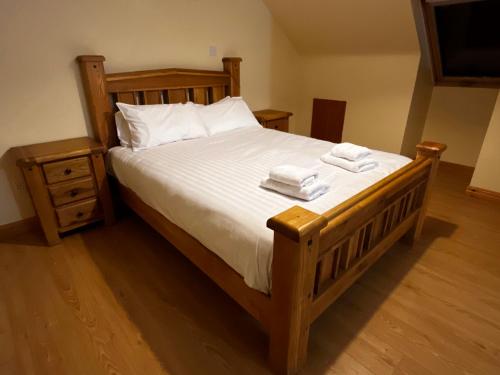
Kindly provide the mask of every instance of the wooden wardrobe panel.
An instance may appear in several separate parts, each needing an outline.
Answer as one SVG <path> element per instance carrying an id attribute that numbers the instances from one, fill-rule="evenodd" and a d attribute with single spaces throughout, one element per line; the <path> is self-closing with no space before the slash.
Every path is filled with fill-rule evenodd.
<path id="1" fill-rule="evenodd" d="M 311 128 L 311 137 L 332 142 L 339 143 L 342 141 L 342 136 L 343 128 L 346 106 L 346 102 L 334 100 L 313 98 L 313 108 Z"/>

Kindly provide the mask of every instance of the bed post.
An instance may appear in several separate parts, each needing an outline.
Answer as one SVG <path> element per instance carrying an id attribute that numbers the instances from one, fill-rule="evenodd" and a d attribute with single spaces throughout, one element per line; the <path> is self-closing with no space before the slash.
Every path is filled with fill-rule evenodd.
<path id="1" fill-rule="evenodd" d="M 79 65 L 87 103 L 88 111 L 94 132 L 94 138 L 108 148 L 114 145 L 114 141 L 116 138 L 116 134 L 110 134 L 115 128 L 113 124 L 111 104 L 107 93 L 104 66 L 103 62 L 105 61 L 104 56 L 94 55 L 84 55 L 76 57 Z"/>
<path id="2" fill-rule="evenodd" d="M 417 158 L 427 158 L 432 160 L 432 164 L 430 173 L 424 194 L 420 211 L 415 225 L 404 238 L 409 242 L 413 242 L 419 238 L 421 234 L 423 225 L 426 215 L 427 207 L 429 202 L 433 184 L 436 176 L 441 155 L 447 149 L 447 145 L 435 142 L 425 141 L 417 145 Z"/>
<path id="3" fill-rule="evenodd" d="M 222 59 L 223 63 L 223 67 L 225 72 L 230 74 L 231 78 L 230 84 L 231 85 L 227 86 L 226 95 L 233 96 L 240 96 L 240 64 L 242 60 L 240 57 L 225 57 Z"/>
<path id="4" fill-rule="evenodd" d="M 310 314 L 319 244 L 320 230 L 328 224 L 326 218 L 298 206 L 295 206 L 268 220 L 267 226 L 274 231 L 274 241 L 272 271 L 272 278 L 269 357 L 271 367 L 277 374 L 292 374 L 298 371 L 306 360 L 309 331 Z"/>

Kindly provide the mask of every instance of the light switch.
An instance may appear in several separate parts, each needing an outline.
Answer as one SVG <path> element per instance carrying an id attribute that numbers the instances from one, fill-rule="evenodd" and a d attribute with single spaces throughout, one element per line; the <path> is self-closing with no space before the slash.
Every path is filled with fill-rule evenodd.
<path id="1" fill-rule="evenodd" d="M 217 47 L 215 46 L 209 46 L 209 56 L 212 57 L 216 57 L 217 55 Z"/>

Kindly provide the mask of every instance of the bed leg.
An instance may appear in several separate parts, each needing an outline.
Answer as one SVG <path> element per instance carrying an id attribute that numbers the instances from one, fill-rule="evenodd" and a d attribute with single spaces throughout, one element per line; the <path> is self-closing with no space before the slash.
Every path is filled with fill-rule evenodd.
<path id="1" fill-rule="evenodd" d="M 417 158 L 428 158 L 432 160 L 432 167 L 426 187 L 419 215 L 415 224 L 404 237 L 405 242 L 412 244 L 420 237 L 425 219 L 432 189 L 437 172 L 441 155 L 446 150 L 447 146 L 444 144 L 433 142 L 425 141 L 417 145 Z"/>
<path id="2" fill-rule="evenodd" d="M 274 242 L 272 270 L 271 313 L 270 330 L 269 359 L 272 370 L 278 374 L 295 374 L 306 361 L 309 330 L 310 309 L 312 301 L 317 258 L 319 246 L 320 230 L 327 224 L 327 220 L 322 216 L 297 206 L 295 206 L 268 220 L 267 226 L 274 230 Z"/>

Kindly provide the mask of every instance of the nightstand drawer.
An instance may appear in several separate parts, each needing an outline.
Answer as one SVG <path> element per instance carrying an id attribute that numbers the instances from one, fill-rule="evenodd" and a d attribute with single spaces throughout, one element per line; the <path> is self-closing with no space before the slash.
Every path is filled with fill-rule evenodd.
<path id="1" fill-rule="evenodd" d="M 92 197 L 96 195 L 96 192 L 92 176 L 87 178 L 79 179 L 74 181 L 68 182 L 52 185 L 48 187 L 51 198 L 54 206 L 60 206 L 69 203 L 77 201 L 83 199 Z"/>
<path id="2" fill-rule="evenodd" d="M 100 215 L 100 208 L 97 199 L 90 199 L 85 201 L 80 202 L 56 209 L 56 212 L 60 226 L 63 227 L 69 226 L 77 223 L 90 220 L 96 218 Z"/>
<path id="3" fill-rule="evenodd" d="M 69 180 L 74 178 L 86 176 L 90 175 L 91 170 L 90 168 L 89 161 L 87 157 L 70 159 L 62 161 L 43 164 L 43 169 L 47 183 L 51 184 L 54 183 Z"/>
<path id="4" fill-rule="evenodd" d="M 277 120 L 267 121 L 264 125 L 265 127 L 269 129 L 273 129 L 282 131 L 287 132 L 288 132 L 288 119 L 275 119 Z"/>
<path id="5" fill-rule="evenodd" d="M 254 111 L 253 113 L 256 118 L 262 126 L 268 129 L 272 129 L 287 132 L 289 131 L 289 117 L 293 114 L 290 112 L 268 109 L 264 110 Z"/>

